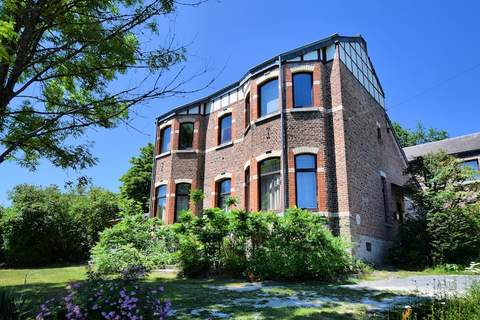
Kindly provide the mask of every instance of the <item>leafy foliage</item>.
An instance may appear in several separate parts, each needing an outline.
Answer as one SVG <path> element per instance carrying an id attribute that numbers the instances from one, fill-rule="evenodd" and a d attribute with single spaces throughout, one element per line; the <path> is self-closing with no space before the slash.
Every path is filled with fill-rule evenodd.
<path id="1" fill-rule="evenodd" d="M 140 203 L 144 212 L 148 212 L 149 206 L 150 189 L 152 176 L 153 164 L 154 145 L 150 143 L 140 149 L 140 155 L 136 157 L 132 157 L 130 160 L 131 166 L 129 169 L 120 179 L 123 184 L 120 188 L 121 197 L 134 200 Z"/>
<path id="2" fill-rule="evenodd" d="M 61 299 L 51 299 L 42 304 L 41 309 L 35 317 L 39 320 L 88 319 L 128 319 L 132 320 L 141 319 L 151 320 L 156 319 L 161 320 L 167 318 L 167 314 L 171 309 L 171 305 L 170 301 L 162 299 L 161 295 L 164 291 L 164 287 L 152 288 L 147 286 L 141 285 L 139 281 L 146 273 L 142 272 L 137 272 L 142 269 L 131 265 L 128 269 L 122 270 L 121 274 L 126 276 L 112 281 L 99 278 L 90 279 L 84 283 L 72 283 L 68 286 L 66 295 Z"/>
<path id="3" fill-rule="evenodd" d="M 398 238 L 390 253 L 392 261 L 399 266 L 407 268 L 417 269 L 432 265 L 451 263 L 466 264 L 480 255 L 480 239 L 471 235 L 480 233 L 480 213 L 478 201 L 478 190 L 479 184 L 471 181 L 475 173 L 469 168 L 463 166 L 453 157 L 443 152 L 430 154 L 411 162 L 406 172 L 411 177 L 405 188 L 407 195 L 414 203 L 417 214 L 402 225 Z"/>
<path id="4" fill-rule="evenodd" d="M 331 280 L 353 271 L 353 260 L 347 253 L 347 246 L 340 238 L 334 237 L 326 227 L 324 219 L 307 211 L 296 209 L 289 209 L 283 217 L 272 213 L 249 213 L 237 210 L 226 211 L 216 208 L 206 210 L 202 216 L 196 217 L 189 215 L 183 215 L 179 229 L 180 237 L 180 259 L 183 273 L 188 276 L 194 276 L 218 274 L 243 275 L 251 278 L 274 279 L 312 279 Z"/>
<path id="5" fill-rule="evenodd" d="M 61 167 L 83 168 L 95 164 L 96 159 L 90 152 L 91 143 L 76 144 L 72 142 L 84 134 L 88 128 L 111 128 L 130 120 L 130 107 L 161 97 L 187 93 L 182 88 L 185 83 L 198 75 L 184 75 L 182 65 L 186 58 L 185 46 L 175 46 L 172 35 L 166 34 L 165 45 L 149 46 L 150 41 L 143 41 L 159 35 L 158 19 L 174 12 L 178 5 L 196 5 L 198 2 L 178 2 L 171 0 L 152 0 L 142 1 L 120 0 L 75 1 L 69 0 L 29 1 L 5 0 L 0 2 L 0 147 L 0 163 L 10 159 L 31 169 L 36 167 L 41 157 L 47 158 L 55 165 Z"/>
<path id="6" fill-rule="evenodd" d="M 419 121 L 414 129 L 408 129 L 403 127 L 397 122 L 393 122 L 392 125 L 394 131 L 399 139 L 400 144 L 402 147 L 406 147 L 445 139 L 449 137 L 449 134 L 444 130 L 439 130 L 432 128 L 425 128 Z"/>
<path id="7" fill-rule="evenodd" d="M 85 260 L 92 245 L 97 241 L 99 232 L 108 226 L 111 220 L 118 216 L 119 209 L 116 196 L 112 193 L 99 188 L 93 188 L 82 193 L 63 193 L 55 186 L 43 188 L 30 185 L 18 185 L 10 194 L 12 206 L 5 209 L 0 221 L 2 236 L 0 243 L 7 263 L 13 266 L 37 266 L 55 263 L 76 262 Z"/>
<path id="8" fill-rule="evenodd" d="M 146 218 L 141 213 L 137 214 L 125 214 L 123 220 L 111 228 L 105 230 L 101 233 L 99 242 L 91 249 L 91 264 L 95 272 L 102 274 L 116 274 L 130 265 L 140 266 L 150 269 L 164 266 L 175 262 L 175 253 L 177 240 L 171 227 L 162 225 L 160 220 L 153 218 Z"/>
<path id="9" fill-rule="evenodd" d="M 25 298 L 18 294 L 14 292 L 14 290 L 5 287 L 0 289 L 0 319 L 5 320 L 26 320 L 32 318 L 30 314 L 28 313 Z"/>

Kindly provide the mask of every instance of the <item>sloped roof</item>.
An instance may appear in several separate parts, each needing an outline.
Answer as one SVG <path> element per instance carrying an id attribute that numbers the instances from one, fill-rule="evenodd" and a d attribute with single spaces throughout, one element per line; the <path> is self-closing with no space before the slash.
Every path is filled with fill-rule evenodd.
<path id="1" fill-rule="evenodd" d="M 405 154 L 408 160 L 412 160 L 419 156 L 423 156 L 427 154 L 441 151 L 445 151 L 449 154 L 456 154 L 478 150 L 480 150 L 480 132 L 472 134 L 446 139 L 439 141 L 427 143 L 409 147 L 403 148 Z"/>
<path id="2" fill-rule="evenodd" d="M 323 48 L 336 42 L 337 41 L 342 41 L 361 42 L 365 46 L 365 50 L 367 50 L 367 43 L 361 35 L 353 36 L 343 36 L 336 33 L 325 38 L 297 48 L 284 52 L 269 59 L 255 66 L 247 71 L 239 80 L 224 87 L 209 95 L 186 104 L 178 106 L 171 110 L 164 113 L 157 118 L 157 121 L 161 121 L 184 109 L 207 101 L 240 85 L 244 81 L 250 77 L 255 73 L 275 65 L 279 58 L 283 61 L 294 58 L 299 55 L 304 54 L 312 50 Z M 379 86 L 383 95 L 383 91 L 372 64 L 372 68 L 374 72 L 374 76 L 377 80 Z"/>

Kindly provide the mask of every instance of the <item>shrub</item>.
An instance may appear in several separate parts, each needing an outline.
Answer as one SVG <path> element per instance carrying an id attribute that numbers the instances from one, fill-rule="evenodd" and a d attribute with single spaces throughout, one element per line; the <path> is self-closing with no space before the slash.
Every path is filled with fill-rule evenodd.
<path id="1" fill-rule="evenodd" d="M 354 264 L 351 257 L 347 253 L 347 246 L 341 238 L 334 237 L 325 225 L 325 221 L 322 217 L 300 209 L 289 209 L 284 216 L 279 216 L 273 213 L 252 213 L 236 210 L 226 212 L 217 208 L 206 210 L 201 217 L 191 217 L 183 221 L 183 228 L 180 232 L 180 260 L 183 273 L 188 276 L 210 275 L 214 274 L 243 275 L 253 278 L 274 279 L 310 279 L 331 280 L 353 271 Z"/>
<path id="2" fill-rule="evenodd" d="M 122 221 L 111 228 L 105 230 L 101 233 L 99 242 L 91 249 L 91 264 L 96 272 L 103 274 L 114 274 L 119 272 L 123 269 L 132 264 L 142 266 L 149 269 L 159 267 L 176 262 L 175 254 L 177 242 L 176 238 L 171 227 L 162 225 L 158 219 L 145 218 L 141 213 L 136 215 L 125 215 Z"/>
<path id="3" fill-rule="evenodd" d="M 39 320 L 56 319 L 60 320 L 69 319 L 165 319 L 171 308 L 170 302 L 160 298 L 164 291 L 163 287 L 153 288 L 143 285 L 139 281 L 141 277 L 146 276 L 145 270 L 141 267 L 135 266 L 129 266 L 127 270 L 122 270 L 121 274 L 125 276 L 114 281 L 98 279 L 91 279 L 82 284 L 73 283 L 68 286 L 66 295 L 60 300 L 53 299 L 42 304 L 41 309 L 35 318 Z"/>
<path id="4" fill-rule="evenodd" d="M 108 226 L 109 222 L 118 215 L 119 210 L 116 197 L 113 193 L 97 188 L 93 188 L 88 191 L 73 191 L 63 194 L 56 186 L 52 186 L 44 188 L 30 185 L 19 185 L 10 193 L 11 207 L 4 209 L 4 213 L 0 217 L 0 246 L 8 264 L 14 266 L 38 266 L 56 263 L 65 263 L 85 261 L 92 245 L 97 241 L 99 232 Z"/>

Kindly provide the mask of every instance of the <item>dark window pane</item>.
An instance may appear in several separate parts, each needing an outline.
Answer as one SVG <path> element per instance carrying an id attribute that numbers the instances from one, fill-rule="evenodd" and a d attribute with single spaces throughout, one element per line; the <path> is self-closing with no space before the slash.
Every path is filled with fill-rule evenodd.
<path id="1" fill-rule="evenodd" d="M 305 107 L 312 106 L 312 75 L 309 73 L 298 73 L 293 75 L 294 100 L 294 107 Z"/>
<path id="2" fill-rule="evenodd" d="M 317 208 L 316 198 L 317 194 L 316 177 L 316 172 L 296 172 L 297 196 L 297 207 L 302 208 Z"/>
<path id="3" fill-rule="evenodd" d="M 227 206 L 227 200 L 230 195 L 231 191 L 231 181 L 230 179 L 226 179 L 221 181 L 218 183 L 218 196 L 217 201 L 218 207 L 224 209 L 228 209 Z"/>
<path id="4" fill-rule="evenodd" d="M 280 209 L 280 198 L 281 200 L 280 191 L 280 158 L 272 158 L 262 161 L 260 164 L 260 204 L 261 210 L 275 210 Z"/>
<path id="5" fill-rule="evenodd" d="M 178 219 L 178 214 L 182 211 L 188 210 L 189 208 L 189 195 L 191 186 L 187 183 L 179 183 L 181 184 L 177 184 L 176 188 L 175 201 L 175 212 L 174 221 L 176 222 Z"/>
<path id="6" fill-rule="evenodd" d="M 160 153 L 168 152 L 170 149 L 170 141 L 171 127 L 167 127 L 163 129 L 161 133 L 161 146 Z"/>
<path id="7" fill-rule="evenodd" d="M 260 117 L 274 112 L 278 110 L 278 80 L 277 79 L 269 81 L 260 87 Z"/>
<path id="8" fill-rule="evenodd" d="M 245 100 L 245 127 L 249 126 L 250 122 L 250 95 L 247 95 L 247 96 Z"/>
<path id="9" fill-rule="evenodd" d="M 220 144 L 226 143 L 231 141 L 231 133 L 232 119 L 232 115 L 228 115 L 221 118 L 220 123 Z"/>
<path id="10" fill-rule="evenodd" d="M 297 203 L 297 207 L 302 208 L 317 208 L 317 191 L 316 168 L 316 157 L 313 155 L 307 155 L 298 155 L 295 157 L 296 185 Z"/>
<path id="11" fill-rule="evenodd" d="M 193 143 L 194 125 L 193 123 L 182 123 L 180 126 L 180 136 L 179 149 L 184 150 L 182 149 L 187 149 L 192 148 Z"/>
<path id="12" fill-rule="evenodd" d="M 248 211 L 250 208 L 250 169 L 248 166 L 247 169 L 245 171 L 245 188 L 244 192 L 245 194 L 245 209 Z"/>
<path id="13" fill-rule="evenodd" d="M 164 185 L 157 187 L 156 196 L 156 216 L 161 218 L 163 222 L 164 221 L 165 221 L 166 198 L 166 187 L 167 186 Z"/>
<path id="14" fill-rule="evenodd" d="M 270 172 L 280 171 L 280 159 L 278 158 L 270 158 L 272 159 L 268 159 L 261 162 L 260 167 L 260 173 L 262 174 L 266 174 Z"/>
<path id="15" fill-rule="evenodd" d="M 315 156 L 311 155 L 297 155 L 295 161 L 296 159 L 296 169 L 314 169 L 316 165 L 315 164 Z"/>

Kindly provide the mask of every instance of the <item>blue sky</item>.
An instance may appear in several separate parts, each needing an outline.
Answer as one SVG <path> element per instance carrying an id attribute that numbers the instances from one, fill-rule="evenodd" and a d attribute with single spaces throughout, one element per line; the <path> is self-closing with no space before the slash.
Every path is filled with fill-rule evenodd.
<path id="1" fill-rule="evenodd" d="M 238 79 L 249 68 L 279 53 L 317 40 L 335 33 L 346 35 L 362 34 L 367 41 L 369 53 L 386 94 L 386 106 L 391 119 L 396 120 L 405 126 L 413 127 L 418 120 L 426 125 L 446 130 L 453 136 L 479 131 L 480 110 L 478 100 L 480 69 L 480 1 L 315 1 L 283 1 L 279 0 L 263 1 L 218 1 L 212 0 L 196 8 L 182 7 L 164 25 L 175 26 L 176 40 L 182 43 L 188 43 L 189 67 L 192 71 L 208 67 L 206 77 L 216 77 L 215 84 L 201 92 L 182 97 L 162 99 L 136 109 L 138 114 L 132 123 L 136 130 L 122 126 L 112 130 L 89 131 L 85 139 L 96 142 L 92 152 L 100 159 L 98 165 L 83 172 L 65 171 L 53 167 L 45 160 L 34 173 L 11 163 L 0 165 L 0 205 L 8 204 L 7 191 L 20 182 L 42 185 L 56 184 L 62 186 L 79 175 L 86 175 L 92 178 L 94 184 L 116 191 L 119 185 L 118 178 L 129 168 L 128 159 L 148 142 L 154 141 L 155 117 L 173 107 L 210 93 Z M 201 83 L 197 81 L 190 84 L 192 89 L 198 87 Z M 161 45 L 165 41 L 160 37 L 157 41 Z"/>

